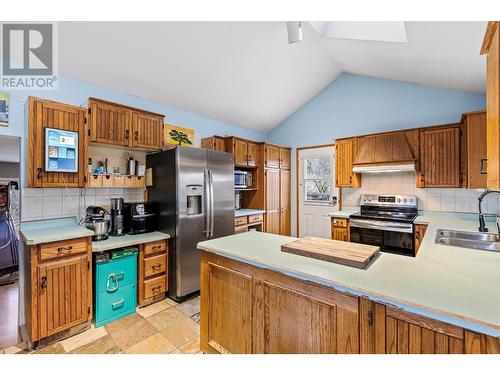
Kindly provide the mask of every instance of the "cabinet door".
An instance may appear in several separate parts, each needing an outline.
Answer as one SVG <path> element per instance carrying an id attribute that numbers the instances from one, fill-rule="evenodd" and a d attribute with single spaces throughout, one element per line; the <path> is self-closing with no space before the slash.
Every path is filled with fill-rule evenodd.
<path id="1" fill-rule="evenodd" d="M 347 139 L 343 140 L 337 140 L 335 144 L 336 151 L 335 158 L 336 166 L 335 170 L 336 176 L 336 187 L 359 187 L 361 182 L 361 177 L 356 174 L 352 173 L 352 166 L 354 153 L 356 152 L 356 143 L 354 139 Z"/>
<path id="2" fill-rule="evenodd" d="M 62 260 L 39 264 L 37 268 L 37 275 L 38 279 L 33 286 L 37 288 L 38 300 L 39 330 L 39 337 L 43 338 L 85 322 L 90 318 L 91 302 L 91 289 L 92 285 L 89 270 L 89 260 L 86 255 L 72 257 Z"/>
<path id="3" fill-rule="evenodd" d="M 460 187 L 461 183 L 460 178 L 460 134 L 459 125 L 436 129 L 425 129 L 420 131 L 420 179 L 417 181 L 420 187 Z"/>
<path id="4" fill-rule="evenodd" d="M 357 298 L 344 296 L 326 292 L 308 293 L 288 279 L 267 281 L 256 280 L 254 286 L 254 311 L 253 315 L 254 329 L 253 353 L 286 354 L 306 354 L 359 353 L 358 326 L 358 310 Z M 312 297 L 321 295 L 321 300 Z"/>
<path id="5" fill-rule="evenodd" d="M 280 233 L 280 203 L 281 205 L 280 196 L 280 169 L 268 169 L 265 171 L 266 191 L 266 232 L 278 234 Z"/>
<path id="6" fill-rule="evenodd" d="M 235 165 L 246 166 L 247 166 L 248 162 L 248 142 L 245 140 L 240 139 L 236 138 L 233 138 L 233 147 L 234 161 Z"/>
<path id="7" fill-rule="evenodd" d="M 253 142 L 248 142 L 247 147 L 248 157 L 247 162 L 248 160 L 248 166 L 256 166 L 258 165 L 259 157 L 259 145 Z"/>
<path id="8" fill-rule="evenodd" d="M 492 27 L 496 28 L 491 38 L 491 42 L 490 47 L 487 53 L 486 94 L 487 128 L 487 156 L 488 160 L 487 173 L 487 187 L 491 189 L 496 189 L 500 188 L 500 23 L 496 21 L 496 26 L 492 23 Z"/>
<path id="9" fill-rule="evenodd" d="M 344 228 L 332 227 L 332 239 L 335 240 L 344 241 L 348 241 L 348 230 Z"/>
<path id="10" fill-rule="evenodd" d="M 290 169 L 290 166 L 291 150 L 286 148 L 280 148 L 280 155 L 279 159 L 280 163 L 280 168 L 283 169 Z"/>
<path id="11" fill-rule="evenodd" d="M 464 329 L 446 323 L 423 317 L 389 306 L 385 306 L 362 298 L 360 302 L 360 353 L 365 354 L 371 353 L 384 354 L 459 354 L 464 353 Z"/>
<path id="12" fill-rule="evenodd" d="M 423 224 L 415 224 L 414 227 L 415 247 L 415 252 L 417 252 L 418 251 L 424 236 L 427 229 L 427 225 Z"/>
<path id="13" fill-rule="evenodd" d="M 218 137 L 214 137 L 215 139 L 215 148 L 214 148 L 216 151 L 225 152 L 227 151 L 226 146 L 226 141 L 224 138 Z"/>
<path id="14" fill-rule="evenodd" d="M 131 111 L 120 106 L 89 100 L 90 126 L 90 141 L 101 143 L 125 146 L 129 146 L 130 135 Z"/>
<path id="15" fill-rule="evenodd" d="M 200 340 L 203 351 L 210 353 L 224 353 L 247 354 L 251 353 L 252 347 L 252 277 L 230 269 L 210 263 L 201 262 L 201 293 Z"/>
<path id="16" fill-rule="evenodd" d="M 464 131 L 464 137 L 466 141 L 465 150 L 466 159 L 464 163 L 467 175 L 467 188 L 487 188 L 487 151 L 486 144 L 487 140 L 486 125 L 486 113 L 482 112 L 476 113 L 468 114 L 465 116 Z"/>
<path id="17" fill-rule="evenodd" d="M 132 144 L 134 147 L 160 150 L 163 146 L 163 117 L 155 115 L 139 112 L 132 112 L 133 136 L 133 140 Z"/>
<path id="18" fill-rule="evenodd" d="M 88 139 L 85 122 L 86 114 L 86 109 L 75 106 L 32 97 L 31 97 L 29 99 L 29 112 L 28 123 L 29 129 L 28 152 L 28 187 L 47 188 L 63 187 L 65 186 L 73 188 L 84 186 L 84 179 L 86 174 L 87 152 L 87 147 Z M 45 172 L 45 128 L 53 128 L 76 132 L 78 133 L 78 173 L 58 172 Z"/>
<path id="19" fill-rule="evenodd" d="M 280 164 L 279 162 L 280 156 L 280 148 L 272 145 L 267 144 L 263 147 L 265 147 L 265 166 L 269 168 L 279 168 Z"/>
<path id="20" fill-rule="evenodd" d="M 290 235 L 290 170 L 280 170 L 280 235 Z"/>

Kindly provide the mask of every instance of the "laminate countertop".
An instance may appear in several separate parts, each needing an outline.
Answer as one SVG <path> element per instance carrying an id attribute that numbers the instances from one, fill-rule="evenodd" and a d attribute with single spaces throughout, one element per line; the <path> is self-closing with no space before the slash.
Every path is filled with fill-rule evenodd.
<path id="1" fill-rule="evenodd" d="M 238 209 L 240 210 L 235 210 L 235 217 L 239 217 L 252 215 L 263 214 L 267 211 L 263 210 L 255 209 Z"/>
<path id="2" fill-rule="evenodd" d="M 296 238 L 259 232 L 248 232 L 217 239 L 200 242 L 197 248 L 260 267 L 274 270 L 301 279 L 318 283 L 360 296 L 368 296 L 373 300 L 394 305 L 408 311 L 492 336 L 500 337 L 500 253 L 475 250 L 435 244 L 436 229 L 477 230 L 477 215 L 464 215 L 453 213 L 420 213 L 416 222 L 429 225 L 416 258 L 386 253 L 382 253 L 368 268 L 364 270 L 281 252 L 280 246 Z"/>
<path id="3" fill-rule="evenodd" d="M 78 225 L 75 218 L 65 218 L 63 219 L 44 220 L 21 223 L 20 231 L 23 242 L 27 245 L 36 245 L 50 242 L 66 240 L 77 238 L 92 236 L 94 232 L 82 226 Z M 120 248 L 151 242 L 158 241 L 170 238 L 170 235 L 160 232 L 153 232 L 149 233 L 132 235 L 127 235 L 116 237 L 109 236 L 107 240 L 92 242 L 92 252 L 98 252 Z"/>

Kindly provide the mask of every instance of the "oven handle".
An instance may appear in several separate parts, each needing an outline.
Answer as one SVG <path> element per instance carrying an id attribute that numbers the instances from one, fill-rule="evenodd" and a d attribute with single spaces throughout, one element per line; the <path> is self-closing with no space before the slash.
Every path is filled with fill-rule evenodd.
<path id="1" fill-rule="evenodd" d="M 406 233 L 413 233 L 413 224 L 398 223 L 386 222 L 380 221 L 370 220 L 350 219 L 350 226 L 353 227 L 360 228 L 381 230 L 388 231 Z"/>

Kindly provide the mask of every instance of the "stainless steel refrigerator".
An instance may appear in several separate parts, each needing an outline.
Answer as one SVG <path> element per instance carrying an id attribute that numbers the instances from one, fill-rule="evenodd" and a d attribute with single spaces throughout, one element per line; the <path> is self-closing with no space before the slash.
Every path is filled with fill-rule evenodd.
<path id="1" fill-rule="evenodd" d="M 197 148 L 179 146 L 174 149 L 149 155 L 146 159 L 146 169 L 151 168 L 152 186 L 148 186 L 148 200 L 157 204 L 159 217 L 158 222 L 160 231 L 167 233 L 171 236 L 169 254 L 169 296 L 178 301 L 186 298 L 200 290 L 200 252 L 196 247 L 198 242 L 234 234 L 234 163 L 232 154 Z"/>

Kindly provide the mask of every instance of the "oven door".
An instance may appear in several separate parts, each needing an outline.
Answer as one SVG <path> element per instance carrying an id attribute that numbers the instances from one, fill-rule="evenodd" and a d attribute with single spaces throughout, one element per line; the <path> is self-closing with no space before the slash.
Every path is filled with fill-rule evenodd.
<path id="1" fill-rule="evenodd" d="M 400 223 L 384 221 L 357 219 L 350 219 L 350 241 L 363 244 L 379 246 L 382 251 L 391 252 L 399 254 L 414 256 L 414 247 L 413 224 L 409 223 Z"/>

